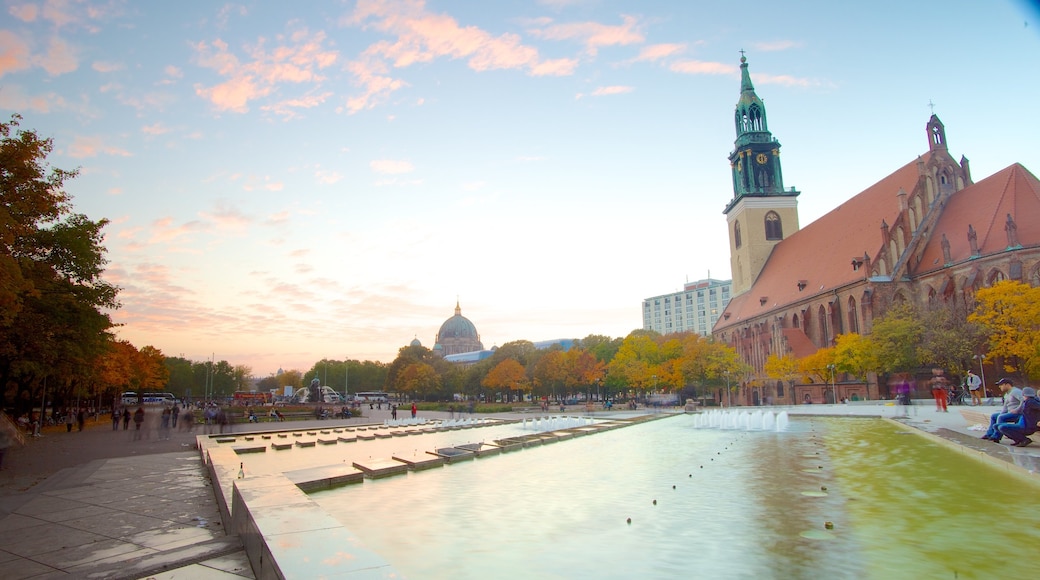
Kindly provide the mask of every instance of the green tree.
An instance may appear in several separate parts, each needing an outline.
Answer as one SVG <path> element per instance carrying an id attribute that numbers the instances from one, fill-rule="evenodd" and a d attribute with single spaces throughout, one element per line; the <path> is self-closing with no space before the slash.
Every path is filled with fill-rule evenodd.
<path id="1" fill-rule="evenodd" d="M 872 339 L 868 336 L 864 336 L 857 333 L 848 333 L 836 336 L 834 351 L 834 363 L 836 372 L 847 373 L 866 381 L 868 373 L 875 373 L 880 371 L 882 367 L 881 362 L 877 355 L 877 349 Z"/>
<path id="2" fill-rule="evenodd" d="M 422 400 L 426 400 L 429 394 L 438 388 L 440 378 L 433 367 L 429 364 L 421 362 L 418 362 L 407 365 L 399 374 L 397 380 L 400 390 Z"/>
<path id="3" fill-rule="evenodd" d="M 871 339 L 876 348 L 876 354 L 881 363 L 881 370 L 888 373 L 913 370 L 921 364 L 919 348 L 924 334 L 924 326 L 916 311 L 910 304 L 904 303 L 895 306 L 887 311 L 884 316 L 874 322 Z"/>

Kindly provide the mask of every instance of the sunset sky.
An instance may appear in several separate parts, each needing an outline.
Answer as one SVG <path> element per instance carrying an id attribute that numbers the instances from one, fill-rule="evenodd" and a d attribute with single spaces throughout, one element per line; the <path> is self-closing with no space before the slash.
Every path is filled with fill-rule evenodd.
<path id="1" fill-rule="evenodd" d="M 687 279 L 730 278 L 724 208 L 732 193 L 727 156 L 734 143 L 733 111 L 739 92 L 739 50 L 745 50 L 758 94 L 766 103 L 770 130 L 782 144 L 784 185 L 798 187 L 803 226 L 927 150 L 925 127 L 933 102 L 954 156 L 967 155 L 976 181 L 1018 161 L 1039 173 L 1040 21 L 1035 1 L 742 2 L 573 0 L 336 2 L 144 2 L 49 0 L 5 2 L 0 23 L 0 115 L 22 114 L 22 125 L 54 139 L 53 166 L 82 170 L 68 185 L 78 212 L 107 219 L 108 280 L 122 287 L 118 337 L 174 355 L 250 365 L 260 377 L 281 367 L 306 369 L 323 357 L 390 361 L 415 336 L 428 348 L 458 299 L 487 347 L 518 339 L 580 338 L 592 333 L 622 336 L 641 325 L 641 299 L 679 289 Z"/>

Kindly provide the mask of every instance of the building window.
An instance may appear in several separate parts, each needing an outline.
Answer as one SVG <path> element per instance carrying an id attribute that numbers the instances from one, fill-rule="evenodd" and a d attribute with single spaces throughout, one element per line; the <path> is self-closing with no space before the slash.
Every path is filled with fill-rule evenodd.
<path id="1" fill-rule="evenodd" d="M 737 249 L 741 248 L 742 243 L 741 236 L 741 232 L 740 228 L 739 221 L 735 221 L 734 224 L 733 237 L 734 235 L 734 244 Z"/>
<path id="2" fill-rule="evenodd" d="M 770 211 L 765 215 L 765 231 L 767 240 L 783 240 L 782 225 L 780 217 L 776 212 Z"/>

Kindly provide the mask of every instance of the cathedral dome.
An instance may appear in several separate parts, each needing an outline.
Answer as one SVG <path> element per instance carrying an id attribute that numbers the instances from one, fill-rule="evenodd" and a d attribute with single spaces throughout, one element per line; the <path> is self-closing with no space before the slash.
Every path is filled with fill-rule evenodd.
<path id="1" fill-rule="evenodd" d="M 468 319 L 461 315 L 461 308 L 457 302 L 454 315 L 443 323 L 436 337 L 434 350 L 446 355 L 484 350 L 474 324 Z"/>
<path id="2" fill-rule="evenodd" d="M 411 341 L 410 346 L 413 347 L 417 347 L 421 346 L 421 342 L 417 338 L 413 338 L 413 341 Z"/>

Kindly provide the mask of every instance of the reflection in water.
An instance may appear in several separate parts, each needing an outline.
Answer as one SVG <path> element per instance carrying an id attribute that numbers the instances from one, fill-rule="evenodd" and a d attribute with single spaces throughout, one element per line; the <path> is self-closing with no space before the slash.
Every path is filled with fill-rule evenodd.
<path id="1" fill-rule="evenodd" d="M 536 578 L 816 577 L 855 578 L 922 577 L 983 577 L 1016 546 L 1036 545 L 1040 534 L 1026 513 L 1000 515 L 997 511 L 1035 493 L 1012 477 L 915 436 L 899 435 L 895 427 L 877 420 L 811 419 L 792 421 L 788 433 L 696 430 L 691 416 L 677 417 L 434 470 L 317 493 L 311 496 L 402 573 L 413 578 Z M 974 490 L 987 489 L 985 501 Z"/>

